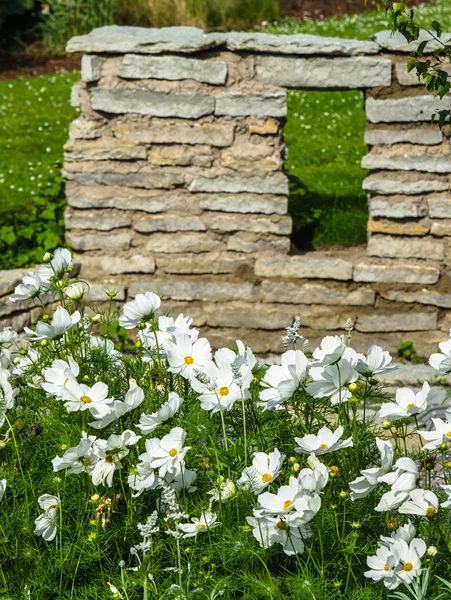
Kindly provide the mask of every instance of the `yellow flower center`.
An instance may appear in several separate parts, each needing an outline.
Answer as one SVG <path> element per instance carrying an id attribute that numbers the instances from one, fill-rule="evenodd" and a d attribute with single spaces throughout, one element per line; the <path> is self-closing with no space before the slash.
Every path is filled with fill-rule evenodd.
<path id="1" fill-rule="evenodd" d="M 451 431 L 450 431 L 445 434 L 445 435 L 450 438 L 451 438 Z"/>
<path id="2" fill-rule="evenodd" d="M 437 512 L 435 508 L 433 507 L 428 507 L 426 510 L 426 516 L 430 518 L 432 518 L 436 516 Z"/>
<path id="3" fill-rule="evenodd" d="M 415 408 L 417 407 L 416 403 L 411 403 L 406 406 L 406 411 L 408 412 L 411 408 Z"/>
<path id="4" fill-rule="evenodd" d="M 327 444 L 323 443 L 324 444 L 320 444 L 319 449 L 323 449 L 322 448 L 326 450 L 330 449 L 329 448 L 329 446 Z"/>
<path id="5" fill-rule="evenodd" d="M 230 391 L 228 387 L 226 386 L 224 386 L 219 389 L 219 395 L 223 397 L 228 395 Z"/>
<path id="6" fill-rule="evenodd" d="M 194 360 L 192 356 L 189 355 L 184 357 L 184 363 L 188 365 L 190 365 L 194 363 Z"/>
<path id="7" fill-rule="evenodd" d="M 264 473 L 261 477 L 262 484 L 263 483 L 267 483 L 272 479 L 272 475 L 268 473 Z"/>
<path id="8" fill-rule="evenodd" d="M 335 474 L 337 474 L 340 470 L 341 469 L 337 466 L 334 466 L 334 465 L 330 467 L 330 471 Z"/>
<path id="9" fill-rule="evenodd" d="M 413 564 L 410 562 L 405 562 L 403 566 L 403 570 L 408 572 L 412 570 L 413 568 Z"/>
<path id="10" fill-rule="evenodd" d="M 284 510 L 287 510 L 291 505 L 292 507 L 293 503 L 291 500 L 287 500 L 285 501 L 283 506 Z"/>
<path id="11" fill-rule="evenodd" d="M 276 526 L 280 529 L 282 530 L 286 530 L 287 528 L 285 521 L 281 520 L 279 520 Z"/>
<path id="12" fill-rule="evenodd" d="M 388 563 L 385 563 L 384 567 L 384 571 L 389 571 L 389 568 Z"/>
<path id="13" fill-rule="evenodd" d="M 67 386 L 66 385 L 69 380 L 69 378 L 66 378 L 64 381 L 63 386 Z"/>
<path id="14" fill-rule="evenodd" d="M 89 396 L 83 395 L 80 397 L 80 401 L 85 404 L 87 404 L 92 403 L 92 399 Z"/>
<path id="15" fill-rule="evenodd" d="M 106 454 L 105 457 L 105 462 L 109 463 L 113 463 L 113 455 L 111 454 Z"/>
<path id="16" fill-rule="evenodd" d="M 174 457 L 178 454 L 178 452 L 176 448 L 172 448 L 169 452 L 169 456 Z"/>
<path id="17" fill-rule="evenodd" d="M 202 530 L 206 528 L 207 527 L 203 524 L 200 523 L 196 525 L 196 530 Z"/>
<path id="18" fill-rule="evenodd" d="M 92 462 L 90 458 L 85 458 L 83 461 L 83 465 L 85 466 L 89 466 L 93 463 Z"/>

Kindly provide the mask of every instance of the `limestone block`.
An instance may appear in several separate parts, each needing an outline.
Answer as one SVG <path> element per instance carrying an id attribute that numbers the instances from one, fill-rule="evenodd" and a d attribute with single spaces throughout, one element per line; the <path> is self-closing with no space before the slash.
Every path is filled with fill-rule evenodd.
<path id="1" fill-rule="evenodd" d="M 122 160 L 146 159 L 147 152 L 145 148 L 132 144 L 127 144 L 119 142 L 111 138 L 102 138 L 102 139 L 90 141 L 78 140 L 71 140 L 66 143 L 64 148 L 65 152 L 65 159 L 72 161 L 81 161 Z"/>
<path id="2" fill-rule="evenodd" d="M 441 101 L 436 95 L 422 95 L 418 96 L 399 98 L 376 99 L 368 97 L 366 101 L 366 113 L 368 121 L 374 123 L 407 122 L 430 121 L 432 115 L 438 110 L 451 109 L 451 97 L 445 96 Z"/>
<path id="3" fill-rule="evenodd" d="M 144 290 L 151 288 L 157 294 L 174 300 L 189 301 L 199 300 L 203 301 L 222 302 L 240 299 L 240 300 L 251 302 L 256 300 L 257 296 L 256 287 L 251 283 L 246 282 L 236 283 L 225 280 L 221 281 L 200 280 L 198 277 L 187 279 L 164 279 L 164 280 L 140 278 L 131 282 L 129 288 L 129 295 L 133 297 Z"/>
<path id="4" fill-rule="evenodd" d="M 404 312 L 390 313 L 380 311 L 365 315 L 359 315 L 355 327 L 356 331 L 367 332 L 381 332 L 404 331 L 425 331 L 437 329 L 437 312 Z"/>
<path id="5" fill-rule="evenodd" d="M 423 40 L 428 42 L 424 52 L 426 54 L 430 53 L 442 47 L 441 43 L 434 40 L 430 34 L 424 30 L 420 30 L 420 34 L 418 39 L 408 44 L 405 38 L 401 33 L 397 32 L 393 34 L 390 30 L 382 30 L 373 35 L 373 40 L 382 48 L 395 52 L 409 53 L 415 51 Z M 451 36 L 449 33 L 442 33 L 442 38 L 447 41 Z"/>
<path id="6" fill-rule="evenodd" d="M 314 253 L 298 256 L 282 257 L 261 257 L 256 261 L 255 270 L 255 274 L 259 277 L 279 277 L 300 279 L 304 278 L 311 279 L 321 279 L 348 280 L 352 279 L 352 275 L 353 267 L 351 263 L 341 259 L 331 258 L 316 252 Z"/>
<path id="7" fill-rule="evenodd" d="M 210 167 L 215 157 L 210 146 L 184 146 L 173 145 L 169 146 L 159 146 L 155 147 L 149 151 L 147 158 L 151 164 L 160 165 L 169 165 Z"/>
<path id="8" fill-rule="evenodd" d="M 128 227 L 132 226 L 130 217 L 122 212 L 107 210 L 84 211 L 74 210 L 68 207 L 65 211 L 65 226 L 66 230 L 77 229 L 89 229 L 101 231 L 110 231 L 117 228 Z"/>
<path id="9" fill-rule="evenodd" d="M 242 301 L 236 301 L 219 306 L 205 306 L 206 316 L 206 324 L 212 327 L 240 327 L 253 329 L 274 330 L 283 331 L 294 319 L 294 311 L 292 306 L 268 305 L 268 304 L 255 303 L 250 304 Z M 237 295 L 238 300 L 242 299 Z"/>
<path id="10" fill-rule="evenodd" d="M 436 126 L 430 127 L 414 127 L 406 129 L 386 129 L 382 128 L 374 129 L 366 129 L 364 137 L 365 144 L 372 145 L 384 144 L 385 145 L 390 145 L 398 143 L 408 143 L 426 145 L 431 145 L 440 144 L 443 139 L 443 135 L 440 129 Z"/>
<path id="11" fill-rule="evenodd" d="M 97 184 L 109 186 L 117 186 L 134 187 L 152 189 L 171 189 L 177 186 L 185 184 L 184 173 L 179 170 L 174 170 L 157 168 L 147 163 L 129 162 L 121 162 L 115 163 L 106 161 L 102 163 L 84 162 L 69 162 L 64 165 L 63 175 L 67 180 L 71 180 L 82 184 Z"/>
<path id="12" fill-rule="evenodd" d="M 215 97 L 216 102 L 215 115 L 236 116 L 256 116 L 285 117 L 287 112 L 286 103 L 286 92 L 282 91 L 278 92 L 269 92 L 265 93 L 261 92 L 249 93 L 235 91 L 233 92 L 224 92 L 218 93 Z"/>
<path id="13" fill-rule="evenodd" d="M 451 294 L 442 294 L 424 289 L 424 290 L 412 292 L 408 292 L 400 290 L 391 290 L 380 292 L 380 295 L 385 299 L 396 302 L 415 303 L 427 305 L 431 305 L 446 308 L 451 308 Z"/>
<path id="14" fill-rule="evenodd" d="M 302 307 L 298 315 L 301 321 L 301 325 L 302 329 L 309 328 L 316 330 L 320 330 L 322 335 L 327 331 L 335 330 L 341 333 L 349 317 L 355 322 L 358 312 L 350 312 L 349 307 L 341 309 L 339 307 L 333 308 L 327 307 L 313 306 L 311 307 Z"/>
<path id="15" fill-rule="evenodd" d="M 196 176 L 189 186 L 189 191 L 194 192 L 225 193 L 233 193 L 231 194 L 251 192 L 249 193 L 263 194 L 288 195 L 288 181 L 286 177 L 283 173 L 278 173 L 264 178 L 256 177 L 234 177 L 228 176 L 208 177 Z"/>
<path id="16" fill-rule="evenodd" d="M 119 72 L 119 77 L 127 79 L 157 79 L 175 81 L 189 79 L 204 83 L 216 85 L 221 85 L 225 84 L 227 76 L 227 63 L 220 61 L 211 61 L 200 59 L 185 58 L 177 56 L 167 56 L 159 57 L 129 54 L 124 57 Z"/>
<path id="17" fill-rule="evenodd" d="M 440 219 L 451 218 L 451 197 L 450 199 L 438 197 L 431 197 L 427 199 L 429 212 L 429 216 L 434 219 Z"/>
<path id="18" fill-rule="evenodd" d="M 147 215 L 139 218 L 134 224 L 133 228 L 137 231 L 141 233 L 168 232 L 187 231 L 206 231 L 207 227 L 200 216 L 192 216 L 180 214 L 169 213 L 162 215 Z"/>
<path id="19" fill-rule="evenodd" d="M 17 285 L 20 283 L 23 276 L 29 270 L 25 269 L 12 269 L 10 270 L 0 270 L 0 296 L 12 293 Z"/>
<path id="20" fill-rule="evenodd" d="M 400 263 L 381 264 L 361 263 L 355 264 L 353 278 L 355 282 L 384 283 L 427 284 L 431 285 L 438 282 L 440 275 L 440 270 L 437 268 L 412 265 Z"/>
<path id="21" fill-rule="evenodd" d="M 105 302 L 109 301 L 109 296 L 107 296 L 106 292 L 113 291 L 118 292 L 114 298 L 115 301 L 125 301 L 125 288 L 118 284 L 117 280 L 113 279 L 110 279 L 103 282 L 90 282 L 88 290 L 84 297 L 85 300 L 89 302 Z"/>
<path id="22" fill-rule="evenodd" d="M 221 163 L 224 167 L 239 171 L 262 172 L 281 170 L 282 164 L 280 152 L 274 150 L 274 147 L 264 144 L 255 144 L 239 139 L 234 142 L 236 143 L 221 154 Z"/>
<path id="23" fill-rule="evenodd" d="M 70 99 L 70 105 L 75 108 L 81 107 L 80 106 L 80 94 L 81 82 L 77 82 L 72 86 L 71 90 Z"/>
<path id="24" fill-rule="evenodd" d="M 391 77 L 392 63 L 390 59 L 372 57 L 330 58 L 305 59 L 301 58 L 272 56 L 257 56 L 257 78 L 263 83 L 282 87 L 305 88 L 347 88 L 351 89 L 377 87 L 391 86 Z"/>
<path id="25" fill-rule="evenodd" d="M 154 233 L 149 236 L 146 246 L 148 252 L 156 253 L 175 254 L 188 252 L 196 253 L 226 250 L 226 243 L 219 238 L 209 233 L 195 233 L 185 232 L 183 233 Z"/>
<path id="26" fill-rule="evenodd" d="M 373 256 L 389 258 L 415 258 L 435 260 L 444 260 L 447 254 L 447 245 L 430 238 L 406 238 L 385 236 L 376 236 L 372 235 L 368 243 L 368 255 Z"/>
<path id="27" fill-rule="evenodd" d="M 229 146 L 233 143 L 235 126 L 233 123 L 196 123 L 184 121 L 173 121 L 156 119 L 152 119 L 151 125 L 147 124 L 123 121 L 113 123 L 112 128 L 116 137 L 123 140 L 131 141 L 135 143 L 156 144 L 176 144 L 203 145 L 207 144 L 219 147 L 225 147 Z"/>
<path id="28" fill-rule="evenodd" d="M 108 131 L 108 126 L 102 121 L 97 121 L 86 119 L 81 117 L 71 122 L 69 128 L 69 137 L 71 140 L 94 139 L 101 137 Z"/>
<path id="29" fill-rule="evenodd" d="M 96 88 L 92 89 L 92 109 L 112 114 L 127 114 L 131 113 L 161 117 L 176 117 L 190 119 L 196 119 L 213 113 L 215 109 L 215 99 L 211 96 L 200 94 L 182 94 L 158 92 L 147 90 L 118 90 Z"/>
<path id="30" fill-rule="evenodd" d="M 215 213 L 210 213 L 202 217 L 202 221 L 208 230 L 213 230 L 226 233 L 237 231 L 247 231 L 257 233 L 270 233 L 278 235 L 290 235 L 292 230 L 292 221 L 290 216 L 281 216 L 277 215 L 271 216 L 265 216 L 253 215 L 244 219 L 242 215 Z"/>
<path id="31" fill-rule="evenodd" d="M 369 220 L 367 227 L 368 232 L 375 233 L 381 233 L 391 235 L 397 235 L 420 236 L 426 235 L 429 231 L 430 227 L 429 224 L 415 223 L 410 222 L 406 223 L 399 223 L 391 221 L 381 220 Z"/>
<path id="32" fill-rule="evenodd" d="M 431 234 L 434 236 L 440 237 L 449 236 L 451 235 L 451 221 L 443 221 L 439 222 L 436 222 L 432 223 L 431 230 Z"/>
<path id="33" fill-rule="evenodd" d="M 290 238 L 287 236 L 276 236 L 267 234 L 263 236 L 262 235 L 249 232 L 238 232 L 231 235 L 227 242 L 227 250 L 238 252 L 250 253 L 269 252 L 275 252 L 281 254 L 287 254 L 290 249 Z"/>
<path id="34" fill-rule="evenodd" d="M 155 272 L 155 258 L 151 255 L 146 255 L 134 254 L 127 256 L 100 256 L 96 254 L 96 256 L 82 255 L 74 257 L 75 262 L 81 262 L 81 276 L 85 279 L 92 280 L 89 274 L 94 274 L 100 271 L 109 275 L 117 275 L 139 273 L 151 274 Z"/>
<path id="35" fill-rule="evenodd" d="M 252 213 L 275 214 L 285 215 L 288 211 L 288 198 L 281 196 L 267 196 L 256 194 L 220 194 L 216 195 L 199 195 L 200 199 L 200 206 L 203 210 L 242 213 Z"/>
<path id="36" fill-rule="evenodd" d="M 369 211 L 371 217 L 382 217 L 394 219 L 417 218 L 422 215 L 421 207 L 410 199 L 403 196 L 395 196 L 388 198 L 378 196 L 369 198 Z"/>
<path id="37" fill-rule="evenodd" d="M 335 287 L 319 284 L 306 283 L 302 284 L 291 282 L 285 282 L 263 281 L 261 287 L 261 297 L 263 302 L 281 303 L 335 305 L 354 306 L 365 306 L 374 305 L 375 299 L 375 292 L 367 287 L 359 287 L 358 289 L 350 290 L 345 287 Z"/>
<path id="38" fill-rule="evenodd" d="M 175 274 L 212 274 L 233 273 L 246 268 L 253 269 L 253 264 L 254 258 L 251 256 L 234 252 L 208 252 L 199 254 L 164 255 L 157 255 L 156 259 L 158 270 L 168 273 Z"/>
<path id="39" fill-rule="evenodd" d="M 277 120 L 271 119 L 260 119 L 252 120 L 249 124 L 249 129 L 250 133 L 261 135 L 275 135 L 279 130 L 280 124 Z"/>
<path id="40" fill-rule="evenodd" d="M 365 191 L 378 194 L 387 195 L 401 194 L 410 195 L 425 194 L 423 193 L 434 192 L 448 191 L 450 186 L 449 182 L 444 179 L 413 179 L 411 180 L 392 177 L 393 179 L 389 178 L 380 174 L 374 174 L 364 179 L 362 187 Z"/>
<path id="41" fill-rule="evenodd" d="M 82 56 L 81 65 L 81 77 L 82 81 L 87 82 L 94 82 L 100 80 L 100 73 L 101 61 L 98 56 L 86 54 Z"/>
<path id="42" fill-rule="evenodd" d="M 376 152 L 378 153 L 371 152 L 362 158 L 362 167 L 366 169 L 377 170 L 412 171 L 410 170 L 425 172 L 446 174 L 451 172 L 451 156 L 418 154 L 408 154 L 398 155 L 391 152 L 384 153 Z"/>
<path id="43" fill-rule="evenodd" d="M 129 248 L 131 243 L 131 237 L 129 233 L 119 232 L 114 231 L 107 234 L 97 233 L 88 233 L 78 230 L 67 231 L 65 237 L 66 243 L 75 250 L 83 251 L 94 250 L 125 250 Z"/>

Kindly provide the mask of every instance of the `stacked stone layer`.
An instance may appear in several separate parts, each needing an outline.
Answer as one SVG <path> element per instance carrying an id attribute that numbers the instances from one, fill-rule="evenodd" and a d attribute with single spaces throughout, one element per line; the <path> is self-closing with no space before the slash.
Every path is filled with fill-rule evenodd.
<path id="1" fill-rule="evenodd" d="M 81 267 L 80 276 L 95 283 L 90 292 L 93 301 L 102 300 L 102 289 L 117 288 L 119 301 L 133 298 L 138 293 L 149 289 L 166 297 L 168 306 L 191 315 L 217 346 L 242 337 L 261 355 L 280 351 L 282 330 L 300 315 L 304 334 L 315 343 L 324 333 L 341 333 L 348 316 L 355 321 L 355 344 L 362 349 L 377 340 L 391 349 L 403 339 L 412 339 L 421 353 L 434 349 L 450 327 L 451 285 L 448 274 L 451 234 L 451 156 L 449 132 L 429 123 L 435 109 L 451 108 L 451 99 L 428 95 L 413 75 L 406 72 L 407 48 L 404 41 L 380 32 L 373 43 L 305 35 L 279 36 L 254 33 L 206 34 L 194 28 L 149 29 L 108 27 L 71 40 L 67 50 L 82 53 L 82 82 L 73 89 L 72 100 L 81 114 L 71 125 L 65 152 L 64 174 L 67 184 L 66 240 Z M 370 171 L 363 185 L 369 198 L 368 248 L 290 256 L 291 219 L 288 213 L 288 183 L 283 168 L 287 89 L 362 89 L 365 95 L 367 153 L 362 166 Z M 15 313 L 0 300 L 0 319 L 24 320 L 20 313 Z"/>

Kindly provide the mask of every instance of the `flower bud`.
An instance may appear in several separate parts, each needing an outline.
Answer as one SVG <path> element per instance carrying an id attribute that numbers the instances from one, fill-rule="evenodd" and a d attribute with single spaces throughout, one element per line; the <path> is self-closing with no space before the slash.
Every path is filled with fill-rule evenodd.
<path id="1" fill-rule="evenodd" d="M 451 461 L 448 461 L 444 463 L 444 467 L 450 469 L 451 467 Z"/>
<path id="2" fill-rule="evenodd" d="M 118 291 L 116 290 L 105 290 L 106 295 L 112 299 L 116 297 L 118 293 Z"/>
<path id="3" fill-rule="evenodd" d="M 147 326 L 147 324 L 143 322 L 139 322 L 141 323 L 138 323 L 137 328 L 139 330 L 144 330 Z"/>
<path id="4" fill-rule="evenodd" d="M 294 463 L 292 467 L 293 472 L 297 473 L 298 472 L 300 471 L 300 467 L 301 468 L 299 463 Z"/>
<path id="5" fill-rule="evenodd" d="M 41 317 L 41 319 L 40 320 L 44 322 L 49 322 L 51 319 L 50 315 L 46 313 L 44 313 Z"/>
<path id="6" fill-rule="evenodd" d="M 347 498 L 348 494 L 346 491 L 342 491 L 339 493 L 339 497 L 342 499 L 343 499 Z"/>
<path id="7" fill-rule="evenodd" d="M 95 520 L 90 520 L 90 525 L 95 526 L 97 525 L 97 521 Z"/>
<path id="8" fill-rule="evenodd" d="M 334 465 L 330 467 L 330 476 L 333 477 L 337 477 L 340 471 L 340 468 L 337 466 Z"/>
<path id="9" fill-rule="evenodd" d="M 427 555 L 431 557 L 435 557 L 437 555 L 438 551 L 438 549 L 434 546 L 432 545 L 427 548 Z"/>
<path id="10" fill-rule="evenodd" d="M 42 263 L 47 263 L 51 261 L 53 257 L 51 253 L 50 252 L 46 252 L 43 257 L 42 261 L 44 262 Z"/>
<path id="11" fill-rule="evenodd" d="M 67 284 L 66 280 L 62 279 L 60 279 L 54 282 L 54 287 L 58 290 L 62 290 Z"/>
<path id="12" fill-rule="evenodd" d="M 357 382 L 353 382 L 348 385 L 348 390 L 352 392 L 354 392 L 358 390 L 359 386 Z"/>
<path id="13" fill-rule="evenodd" d="M 135 343 L 135 347 L 138 349 L 142 347 L 143 343 L 139 340 Z"/>
<path id="14" fill-rule="evenodd" d="M 351 526 L 353 529 L 357 529 L 361 528 L 361 523 L 356 521 L 352 522 Z"/>
<path id="15" fill-rule="evenodd" d="M 90 499 L 92 502 L 96 502 L 99 501 L 100 497 L 100 495 L 96 493 L 97 494 L 92 495 Z"/>
<path id="16" fill-rule="evenodd" d="M 98 313 L 91 317 L 91 322 L 94 323 L 99 323 L 101 319 L 101 315 Z"/>
<path id="17" fill-rule="evenodd" d="M 392 426 L 392 425 L 391 421 L 387 420 L 384 420 L 382 424 L 383 429 L 385 429 L 386 430 L 391 428 Z"/>
<path id="18" fill-rule="evenodd" d="M 399 522 L 396 518 L 392 517 L 390 517 L 387 521 L 387 528 L 391 531 L 395 531 L 397 530 L 399 526 Z"/>
<path id="19" fill-rule="evenodd" d="M 64 294 L 69 298 L 73 300 L 80 300 L 82 299 L 84 295 L 84 291 L 83 284 L 80 282 L 75 282 L 67 287 L 64 291 Z"/>
<path id="20" fill-rule="evenodd" d="M 48 344 L 48 340 L 43 340 L 40 342 L 40 346 L 42 347 L 46 347 Z"/>
<path id="21" fill-rule="evenodd" d="M 289 462 L 294 463 L 295 463 L 297 459 L 295 458 L 297 457 L 292 456 L 289 458 Z"/>
<path id="22" fill-rule="evenodd" d="M 61 450 L 65 451 L 68 447 L 68 445 L 67 444 L 63 444 L 60 446 Z"/>

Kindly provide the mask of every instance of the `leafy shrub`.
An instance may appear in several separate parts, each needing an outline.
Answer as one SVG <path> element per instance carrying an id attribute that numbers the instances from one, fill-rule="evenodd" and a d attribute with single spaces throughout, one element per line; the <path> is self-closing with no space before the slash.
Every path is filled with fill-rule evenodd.
<path id="1" fill-rule="evenodd" d="M 39 32 L 41 11 L 42 7 L 40 2 L 36 0 L 0 0 L 0 49 L 15 49 L 25 41 L 39 36 Z"/>
<path id="2" fill-rule="evenodd" d="M 112 300 L 115 290 L 107 290 L 104 308 L 87 307 L 83 299 L 88 283 L 71 279 L 71 254 L 60 248 L 18 285 L 10 300 L 59 301 L 53 313 L 44 313 L 34 329 L 27 329 L 28 345 L 18 344 L 17 334 L 8 328 L 0 332 L 0 421 L 3 435 L 0 441 L 1 579 L 5 594 L 36 600 L 112 598 L 139 599 L 307 600 L 383 600 L 405 585 L 418 587 L 415 600 L 436 598 L 445 583 L 434 575 L 449 577 L 451 488 L 448 484 L 451 467 L 449 460 L 451 413 L 446 422 L 435 418 L 433 431 L 422 431 L 421 417 L 431 397 L 427 382 L 418 393 L 402 387 L 393 401 L 380 385 L 379 376 L 393 369 L 390 355 L 374 344 L 364 356 L 351 349 L 352 324 L 348 322 L 345 336 L 327 337 L 308 359 L 298 320 L 288 330 L 283 343 L 294 346 L 282 355 L 282 365 L 261 364 L 241 341 L 212 355 L 210 345 L 182 314 L 175 319 L 161 315 L 161 298 L 150 292 L 139 294 L 118 312 Z M 451 343 L 448 339 L 429 361 L 443 376 L 451 371 Z M 125 355 L 114 347 L 113 334 L 123 343 L 132 331 L 138 339 Z M 436 477 L 437 460 L 441 460 L 441 480 Z"/>

